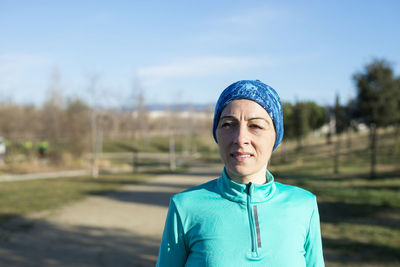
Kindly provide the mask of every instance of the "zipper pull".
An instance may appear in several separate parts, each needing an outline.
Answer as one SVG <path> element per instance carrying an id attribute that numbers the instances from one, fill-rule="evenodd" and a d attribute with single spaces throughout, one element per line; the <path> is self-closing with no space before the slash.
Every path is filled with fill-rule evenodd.
<path id="1" fill-rule="evenodd" d="M 249 182 L 247 185 L 247 194 L 250 195 L 252 182 Z"/>

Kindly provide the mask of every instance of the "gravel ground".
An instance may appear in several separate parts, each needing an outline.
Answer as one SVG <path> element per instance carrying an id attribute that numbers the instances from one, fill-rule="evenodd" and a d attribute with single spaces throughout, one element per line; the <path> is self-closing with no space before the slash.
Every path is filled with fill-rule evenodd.
<path id="1" fill-rule="evenodd" d="M 174 175 L 162 175 L 141 184 L 124 186 L 121 190 L 101 196 L 93 196 L 54 211 L 49 211 L 18 218 L 9 221 L 0 231 L 0 266 L 127 266 L 155 266 L 158 250 L 169 202 L 171 195 L 187 188 L 204 182 L 219 176 L 222 166 L 200 166 L 192 169 L 190 173 Z"/>

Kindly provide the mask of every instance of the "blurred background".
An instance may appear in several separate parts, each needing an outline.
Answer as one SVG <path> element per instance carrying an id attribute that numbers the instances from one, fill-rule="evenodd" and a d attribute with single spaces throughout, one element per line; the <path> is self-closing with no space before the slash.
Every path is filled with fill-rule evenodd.
<path id="1" fill-rule="evenodd" d="M 311 191 L 318 196 L 325 253 L 327 266 L 400 266 L 400 25 L 398 17 L 400 6 L 399 1 L 201 1 L 11 1 L 0 1 L 0 263 L 17 263 L 6 260 L 14 251 L 6 246 L 11 232 L 26 232 L 26 225 L 14 228 L 10 220 L 58 208 L 85 198 L 94 190 L 99 194 L 116 190 L 125 184 L 134 184 L 154 174 L 186 173 L 199 163 L 221 165 L 216 144 L 212 138 L 212 119 L 215 102 L 224 88 L 240 79 L 259 79 L 277 90 L 284 105 L 285 139 L 272 156 L 271 170 L 280 182 L 293 184 Z"/>

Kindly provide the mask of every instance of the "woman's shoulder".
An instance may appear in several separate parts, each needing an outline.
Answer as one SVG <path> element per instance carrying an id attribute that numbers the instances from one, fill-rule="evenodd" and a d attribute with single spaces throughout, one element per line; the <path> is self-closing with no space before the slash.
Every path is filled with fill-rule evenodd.
<path id="1" fill-rule="evenodd" d="M 313 202 L 316 200 L 316 196 L 311 192 L 302 188 L 296 186 L 275 182 L 279 194 L 288 198 L 294 198 L 298 201 L 299 200 L 309 201 Z"/>
<path id="2" fill-rule="evenodd" d="M 196 202 L 214 198 L 219 195 L 217 191 L 217 182 L 218 178 L 211 180 L 202 184 L 189 188 L 183 191 L 172 196 L 172 200 L 176 203 L 181 203 Z"/>

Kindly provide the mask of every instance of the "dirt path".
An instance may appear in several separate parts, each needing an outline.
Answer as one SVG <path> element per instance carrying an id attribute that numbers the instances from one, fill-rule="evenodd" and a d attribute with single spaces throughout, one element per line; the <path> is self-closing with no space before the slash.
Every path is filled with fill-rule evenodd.
<path id="1" fill-rule="evenodd" d="M 154 266 L 156 259 L 170 196 L 191 186 L 196 185 L 219 176 L 222 166 L 205 166 L 192 169 L 190 173 L 182 175 L 162 175 L 141 184 L 124 186 L 121 190 L 102 196 L 93 196 L 81 201 L 54 211 L 37 214 L 24 218 L 20 218 L 8 223 L 7 230 L 0 230 L 0 266 L 122 266 Z"/>

